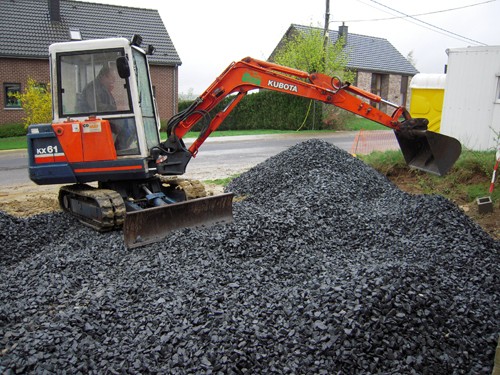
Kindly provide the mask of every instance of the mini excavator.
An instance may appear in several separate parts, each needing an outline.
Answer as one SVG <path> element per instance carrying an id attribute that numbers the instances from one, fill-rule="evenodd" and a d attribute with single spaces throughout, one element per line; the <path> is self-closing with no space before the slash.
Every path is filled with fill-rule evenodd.
<path id="1" fill-rule="evenodd" d="M 136 35 L 131 39 L 115 38 L 57 43 L 49 46 L 53 108 L 53 123 L 29 125 L 28 133 L 29 176 L 37 184 L 63 184 L 58 197 L 61 208 L 95 230 L 104 231 L 122 228 L 126 247 L 133 248 L 165 239 L 172 230 L 232 221 L 232 193 L 207 197 L 200 182 L 179 179 L 191 158 L 196 156 L 201 145 L 218 127 L 250 90 L 266 89 L 312 99 L 336 106 L 393 129 L 407 164 L 412 167 L 439 175 L 445 174 L 461 154 L 461 145 L 456 139 L 428 131 L 426 119 L 412 118 L 406 109 L 336 78 L 318 73 L 309 73 L 248 57 L 231 64 L 191 106 L 175 115 L 167 122 L 167 140 L 160 141 L 160 123 L 152 87 L 147 56 L 154 48 L 141 49 L 142 37 Z M 232 100 L 224 109 L 215 115 L 188 148 L 182 137 L 228 95 Z M 369 103 L 384 103 L 395 109 L 390 116 Z"/>

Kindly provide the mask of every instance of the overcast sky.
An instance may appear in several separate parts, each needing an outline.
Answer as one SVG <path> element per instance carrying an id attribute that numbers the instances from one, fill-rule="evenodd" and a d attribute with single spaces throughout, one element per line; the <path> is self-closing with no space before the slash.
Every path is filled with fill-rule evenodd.
<path id="1" fill-rule="evenodd" d="M 153 9 L 157 9 L 182 61 L 179 71 L 179 92 L 201 94 L 231 62 L 249 56 L 260 59 L 267 59 L 288 28 L 292 23 L 324 27 L 326 0 L 253 0 L 249 1 L 227 0 L 94 0 L 94 2 Z M 344 20 L 352 33 L 386 38 L 405 58 L 412 50 L 416 68 L 422 73 L 442 73 L 447 62 L 446 49 L 482 45 L 500 45 L 500 0 L 356 0 L 330 0 L 330 29 L 335 31 Z M 387 20 L 376 20 L 405 15 L 417 15 L 431 12 L 439 13 Z"/>

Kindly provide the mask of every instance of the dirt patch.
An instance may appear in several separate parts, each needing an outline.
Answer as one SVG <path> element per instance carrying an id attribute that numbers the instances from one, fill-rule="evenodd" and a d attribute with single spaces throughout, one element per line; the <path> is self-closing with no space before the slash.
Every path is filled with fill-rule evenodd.
<path id="1" fill-rule="evenodd" d="M 14 186 L 2 186 L 0 189 L 0 210 L 16 217 L 28 217 L 38 214 L 52 212 L 60 210 L 58 200 L 58 192 L 61 185 L 47 186 L 40 186 L 33 184 L 28 185 Z M 216 195 L 223 193 L 223 187 L 215 184 L 204 184 L 208 195 Z"/>
<path id="2" fill-rule="evenodd" d="M 1 210 L 17 217 L 26 217 L 42 213 L 57 211 L 59 210 L 58 195 L 59 185 L 49 186 L 38 186 L 34 184 L 27 184 L 29 185 L 11 186 L 2 186 L 0 189 L 0 204 Z"/>

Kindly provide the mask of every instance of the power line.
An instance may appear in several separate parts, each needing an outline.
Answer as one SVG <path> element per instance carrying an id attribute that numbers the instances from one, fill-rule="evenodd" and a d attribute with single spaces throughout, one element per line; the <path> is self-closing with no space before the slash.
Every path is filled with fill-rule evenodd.
<path id="1" fill-rule="evenodd" d="M 470 41 L 477 44 L 486 45 L 486 44 L 481 42 L 461 35 L 450 31 L 440 27 L 433 25 L 430 23 L 421 20 L 390 7 L 383 4 L 375 0 L 369 0 L 372 2 L 386 8 L 390 10 L 408 17 L 409 18 L 441 31 L 448 33 L 462 39 Z"/>
<path id="2" fill-rule="evenodd" d="M 388 9 L 404 16 L 400 17 L 393 17 L 396 18 L 400 18 L 416 25 L 427 29 L 458 40 L 467 41 L 477 44 L 482 45 L 487 45 L 487 44 L 464 36 L 450 31 L 419 19 L 415 18 L 415 16 L 409 15 L 396 9 L 390 7 L 375 0 L 368 0 L 378 5 Z M 495 1 L 497 0 L 489 0 L 479 4 Z M 357 1 L 361 2 L 366 5 L 371 6 L 360 0 Z M 376 9 L 384 11 L 384 10 L 377 8 Z M 473 4 L 469 6 L 474 6 Z M 448 11 L 447 9 L 443 11 Z M 388 13 L 387 11 L 384 12 Z"/>
<path id="3" fill-rule="evenodd" d="M 486 44 L 476 40 L 471 39 L 445 29 L 431 24 L 427 22 L 423 21 L 412 16 L 406 14 L 395 9 L 385 5 L 375 0 L 369 0 L 379 5 L 387 8 L 393 11 L 404 15 L 418 22 L 420 22 L 431 27 L 458 37 L 475 43 L 483 45 L 488 45 Z"/>
<path id="4" fill-rule="evenodd" d="M 441 13 L 458 10 L 472 7 L 488 3 L 498 1 L 496 0 L 488 0 L 482 2 L 468 5 L 459 7 L 451 8 L 435 11 L 410 15 L 397 16 L 391 17 L 372 19 L 368 19 L 346 20 L 334 20 L 329 22 L 348 22 L 352 23 L 357 22 L 366 22 L 381 21 L 397 19 L 402 19 L 410 17 L 415 17 L 436 14 Z"/>

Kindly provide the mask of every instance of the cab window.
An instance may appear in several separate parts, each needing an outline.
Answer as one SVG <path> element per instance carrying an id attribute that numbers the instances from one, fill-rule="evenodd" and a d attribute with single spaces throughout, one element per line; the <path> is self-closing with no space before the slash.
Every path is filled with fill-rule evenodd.
<path id="1" fill-rule="evenodd" d="M 155 106 L 153 94 L 151 88 L 150 78 L 148 72 L 146 57 L 143 53 L 133 49 L 133 59 L 138 89 L 138 96 L 141 113 L 144 126 L 144 130 L 148 149 L 158 145 L 159 141 L 158 125 L 155 113 Z"/>
<path id="2" fill-rule="evenodd" d="M 59 109 L 60 117 L 90 115 L 96 115 L 116 113 L 125 113 L 131 111 L 130 95 L 127 80 L 119 77 L 116 67 L 116 59 L 124 54 L 122 49 L 104 51 L 64 54 L 58 55 Z"/>

